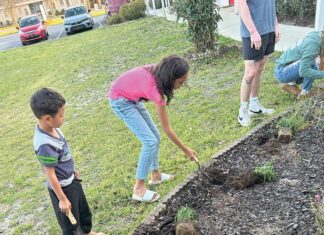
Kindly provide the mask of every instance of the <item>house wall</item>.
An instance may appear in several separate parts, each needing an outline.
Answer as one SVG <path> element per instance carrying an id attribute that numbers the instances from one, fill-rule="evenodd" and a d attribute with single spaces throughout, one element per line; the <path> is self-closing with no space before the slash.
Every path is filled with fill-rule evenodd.
<path id="1" fill-rule="evenodd" d="M 18 3 L 17 2 L 15 11 L 16 13 L 17 19 L 32 14 L 29 4 L 37 3 L 39 2 L 43 5 L 45 12 L 47 15 L 50 10 L 50 8 L 45 0 L 23 0 Z M 61 10 L 66 8 L 70 6 L 82 4 L 82 0 L 54 0 L 55 7 L 57 10 Z M 10 15 L 4 7 L 5 6 L 0 6 L 0 27 L 2 26 L 6 26 L 8 20 L 11 24 L 13 21 Z M 37 14 L 42 18 L 41 13 Z"/>

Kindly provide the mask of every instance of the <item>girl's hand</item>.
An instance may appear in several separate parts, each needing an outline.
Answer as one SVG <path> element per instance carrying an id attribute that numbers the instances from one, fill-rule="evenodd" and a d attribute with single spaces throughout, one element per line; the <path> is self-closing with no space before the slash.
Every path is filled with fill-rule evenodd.
<path id="1" fill-rule="evenodd" d="M 195 151 L 187 147 L 185 151 L 183 152 L 187 155 L 185 156 L 191 159 L 191 160 L 197 163 L 198 163 L 198 160 L 195 156 Z"/>

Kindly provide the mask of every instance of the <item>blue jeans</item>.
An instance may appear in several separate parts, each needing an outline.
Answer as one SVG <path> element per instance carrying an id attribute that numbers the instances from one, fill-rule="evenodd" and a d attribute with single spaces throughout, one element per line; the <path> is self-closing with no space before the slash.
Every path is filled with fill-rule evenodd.
<path id="1" fill-rule="evenodd" d="M 160 134 L 151 117 L 149 113 L 142 102 L 132 102 L 124 98 L 120 98 L 116 100 L 109 99 L 110 105 L 115 114 L 122 120 L 123 120 L 128 127 L 139 139 L 143 144 L 140 156 L 136 175 L 136 179 L 146 179 L 150 170 L 157 170 L 159 166 L 158 160 L 159 154 Z"/>
<path id="2" fill-rule="evenodd" d="M 314 79 L 312 79 L 300 77 L 299 73 L 300 65 L 300 61 L 295 63 L 294 63 L 284 66 L 276 66 L 275 69 L 274 75 L 277 79 L 279 82 L 284 83 L 294 82 L 298 85 L 302 83 L 302 89 L 306 90 L 308 92 L 311 90 Z M 318 69 L 315 63 L 312 68 L 317 70 Z"/>

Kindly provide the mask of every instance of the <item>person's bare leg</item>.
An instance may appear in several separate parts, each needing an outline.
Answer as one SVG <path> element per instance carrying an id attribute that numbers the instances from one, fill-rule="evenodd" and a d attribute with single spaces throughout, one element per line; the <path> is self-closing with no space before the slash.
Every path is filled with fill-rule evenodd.
<path id="1" fill-rule="evenodd" d="M 250 97 L 258 97 L 258 93 L 260 84 L 260 80 L 261 74 L 264 68 L 264 66 L 268 58 L 268 56 L 264 56 L 264 58 L 262 60 L 255 62 L 257 65 L 258 71 L 255 76 L 252 82 L 251 90 L 250 95 Z"/>
<path id="2" fill-rule="evenodd" d="M 138 196 L 143 197 L 145 192 L 146 192 L 145 180 L 140 179 L 136 179 L 136 181 L 135 185 L 133 189 L 134 194 L 136 194 Z M 157 193 L 153 196 L 153 200 L 156 197 Z"/>
<path id="3" fill-rule="evenodd" d="M 241 89 L 240 98 L 241 102 L 248 102 L 251 92 L 253 81 L 255 78 L 259 70 L 258 63 L 254 63 L 256 62 L 252 60 L 245 60 L 245 71 L 244 76 L 241 83 Z"/>
<path id="4" fill-rule="evenodd" d="M 161 180 L 162 175 L 160 171 L 158 169 L 156 170 L 152 170 L 151 173 L 151 178 L 152 182 L 155 182 Z M 170 175 L 171 179 L 175 178 L 174 177 L 174 175 Z"/>

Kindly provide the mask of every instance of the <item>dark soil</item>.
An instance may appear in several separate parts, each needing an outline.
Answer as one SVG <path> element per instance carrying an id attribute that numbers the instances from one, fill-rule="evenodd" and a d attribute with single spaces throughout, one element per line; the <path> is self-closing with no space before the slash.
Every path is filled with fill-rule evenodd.
<path id="1" fill-rule="evenodd" d="M 141 225 L 133 233 L 138 234 L 175 234 L 175 226 L 174 217 L 179 209 L 183 207 L 189 207 L 195 210 L 195 228 L 198 234 L 304 234 L 316 234 L 315 218 L 312 213 L 310 203 L 318 194 L 323 197 L 324 183 L 324 129 L 312 126 L 298 133 L 289 144 L 281 144 L 277 139 L 277 134 L 274 128 L 275 124 L 270 124 L 232 150 L 214 160 L 210 167 L 201 169 L 207 173 L 210 180 L 202 173 L 182 189 L 177 196 L 168 203 L 165 210 L 150 225 Z M 272 182 L 262 182 L 258 176 L 254 174 L 255 167 L 262 166 L 269 161 L 273 163 L 277 176 Z"/>

